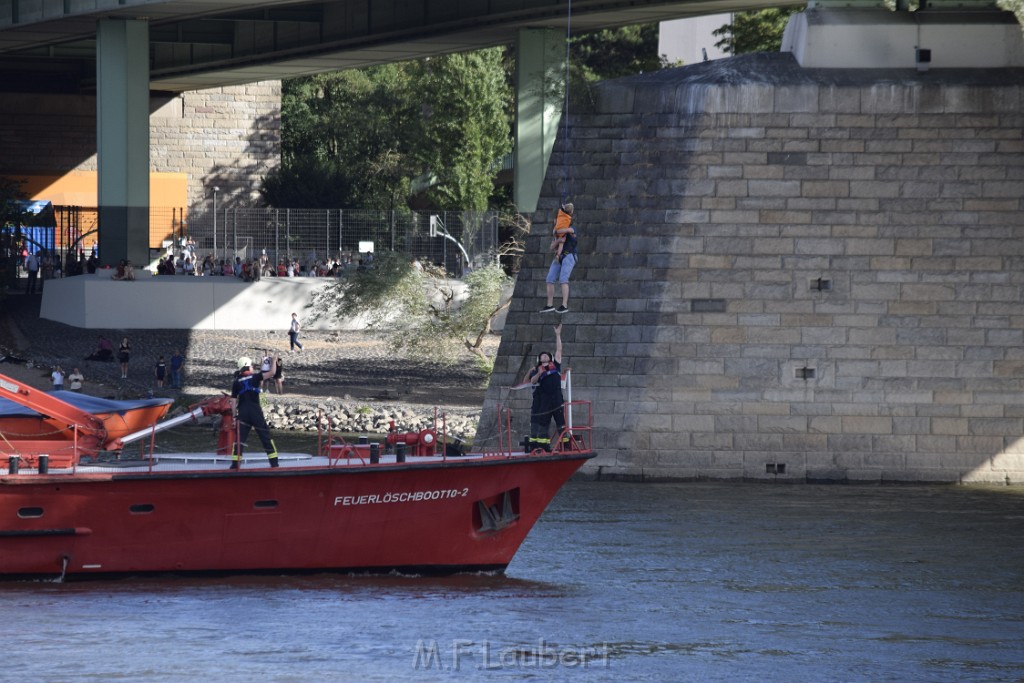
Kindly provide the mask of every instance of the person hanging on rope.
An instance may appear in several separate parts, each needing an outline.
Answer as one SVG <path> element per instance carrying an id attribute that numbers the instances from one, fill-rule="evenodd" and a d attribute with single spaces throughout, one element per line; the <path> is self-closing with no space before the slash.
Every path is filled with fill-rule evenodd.
<path id="1" fill-rule="evenodd" d="M 569 286 L 569 279 L 577 260 L 577 243 L 575 230 L 572 225 L 574 208 L 573 203 L 567 203 L 559 209 L 556 219 L 551 246 L 554 256 L 546 280 L 546 305 L 540 312 L 556 312 L 560 314 L 568 312 Z M 558 308 L 554 308 L 554 287 L 556 282 L 560 283 L 562 303 Z"/>
<path id="2" fill-rule="evenodd" d="M 569 236 L 575 236 L 575 231 L 572 226 L 574 206 L 572 203 L 567 203 L 560 208 L 556 216 L 555 225 L 553 229 L 553 237 L 550 248 L 555 254 L 555 259 L 560 260 L 562 255 L 565 243 Z"/>

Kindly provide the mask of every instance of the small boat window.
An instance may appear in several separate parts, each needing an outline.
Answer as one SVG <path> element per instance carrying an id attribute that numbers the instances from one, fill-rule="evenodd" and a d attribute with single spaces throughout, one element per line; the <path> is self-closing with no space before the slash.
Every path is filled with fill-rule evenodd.
<path id="1" fill-rule="evenodd" d="M 155 507 L 153 504 L 135 504 L 130 506 L 130 512 L 134 514 L 141 514 L 150 513 L 154 511 Z"/>
<path id="2" fill-rule="evenodd" d="M 42 507 L 25 507 L 18 510 L 18 516 L 21 518 L 37 518 L 42 517 L 44 511 Z"/>
<path id="3" fill-rule="evenodd" d="M 254 507 L 257 509 L 270 509 L 275 508 L 279 505 L 277 500 L 259 500 L 254 503 Z"/>

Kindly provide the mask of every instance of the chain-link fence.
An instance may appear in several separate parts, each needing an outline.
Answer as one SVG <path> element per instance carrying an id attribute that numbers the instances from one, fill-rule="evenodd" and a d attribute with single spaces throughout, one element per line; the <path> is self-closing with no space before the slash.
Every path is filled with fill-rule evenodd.
<path id="1" fill-rule="evenodd" d="M 356 263 L 369 252 L 395 251 L 441 267 L 454 276 L 462 276 L 468 263 L 473 269 L 495 261 L 500 243 L 499 229 L 500 219 L 498 212 L 438 212 L 432 213 L 401 211 L 234 208 L 190 212 L 180 208 L 153 207 L 150 211 L 149 244 L 153 261 L 170 253 L 181 257 L 187 239 L 192 241 L 197 262 L 212 256 L 215 262 L 265 258 L 270 264 L 298 261 L 304 271 L 316 264 Z M 84 267 L 84 260 L 98 243 L 98 210 L 94 207 L 54 206 L 52 226 L 20 229 L 18 240 L 8 240 L 11 254 L 24 250 L 45 252 L 52 261 L 69 264 L 64 274 L 72 273 L 71 263 Z"/>
<path id="2" fill-rule="evenodd" d="M 467 264 L 475 268 L 494 261 L 499 244 L 499 214 L 495 212 L 448 212 L 426 213 L 366 210 L 345 210 L 227 208 L 199 215 L 193 214 L 184 221 L 178 220 L 178 214 L 171 208 L 162 216 L 154 208 L 153 227 L 164 225 L 169 227 L 172 236 L 168 238 L 177 252 L 182 238 L 193 240 L 196 254 L 202 259 L 211 254 L 215 260 L 254 259 L 264 256 L 272 263 L 297 260 L 304 266 L 326 261 L 356 262 L 368 252 L 396 251 L 445 268 L 450 274 L 461 275 Z"/>

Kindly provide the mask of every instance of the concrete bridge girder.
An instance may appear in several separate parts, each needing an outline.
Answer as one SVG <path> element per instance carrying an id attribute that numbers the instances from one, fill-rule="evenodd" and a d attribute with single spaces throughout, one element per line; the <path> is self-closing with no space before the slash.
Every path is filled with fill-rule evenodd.
<path id="1" fill-rule="evenodd" d="M 148 170 L 147 101 L 153 82 L 151 39 L 155 27 L 149 17 L 101 19 L 95 35 L 100 222 L 103 226 L 100 255 L 104 264 L 112 265 L 123 257 L 139 263 L 147 261 L 148 189 L 144 181 Z M 1000 12 L 960 12 L 955 14 L 974 18 L 951 18 L 954 13 L 935 12 L 936 19 L 926 23 L 928 12 L 907 13 L 884 10 L 832 9 L 810 9 L 796 18 L 787 45 L 804 67 L 864 68 L 863 58 L 873 59 L 868 66 L 900 68 L 902 63 L 878 63 L 876 42 L 848 38 L 856 32 L 878 34 L 882 28 L 915 26 L 920 37 L 922 26 L 933 24 L 954 37 L 959 23 L 970 25 L 975 46 L 984 45 L 984 50 L 949 50 L 953 56 L 941 66 L 957 66 L 956 59 L 968 59 L 971 66 L 1019 66 L 1024 54 L 1017 24 L 1008 32 L 1008 19 L 990 20 Z M 535 211 L 558 130 L 565 93 L 565 33 L 549 28 L 519 28 L 517 35 L 520 63 L 516 78 L 517 104 L 515 178 L 515 201 L 523 213 Z M 0 15 L 0 58 L 4 57 L 4 35 L 11 30 L 33 22 L 19 15 L 17 10 L 37 4 L 8 0 L 13 21 Z M 479 29 L 487 37 L 458 46 L 454 43 L 435 44 L 426 51 L 433 53 L 499 43 L 492 24 Z M 249 72 L 245 66 L 226 66 L 212 53 L 212 69 L 227 68 L 234 76 L 256 80 L 275 76 L 264 68 Z M 422 55 L 385 49 L 386 36 L 375 46 L 377 63 Z M 649 18 L 680 12 L 687 3 L 651 1 Z M 291 50 L 259 56 L 264 67 L 277 58 L 292 66 L 305 58 Z M 315 59 L 301 73 L 331 70 L 330 58 Z M 573 25 L 579 29 L 618 19 L 595 18 L 601 11 L 591 7 L 590 26 L 585 19 Z M 898 38 L 891 41 L 910 54 L 910 33 L 897 31 Z M 408 35 L 400 32 L 390 40 L 416 45 L 421 52 L 426 48 Z M 508 40 L 508 29 L 529 18 L 527 13 L 510 19 L 503 36 Z M 729 5 L 760 6 L 752 0 L 721 0 Z M 170 3 L 157 3 L 150 8 L 157 17 Z M 345 7 L 356 8 L 367 0 L 342 0 Z M 279 18 L 266 26 L 285 26 L 289 19 Z M 871 15 L 868 23 L 854 18 L 866 11 Z M 987 8 L 991 4 L 986 0 L 967 4 Z M 584 2 L 578 10 L 587 17 L 588 3 Z M 539 0 L 528 0 L 525 5 L 541 7 Z M 557 6 L 560 21 L 568 7 Z M 310 5 L 288 5 L 295 12 Z M 203 71 L 189 61 L 189 72 Z M 239 9 L 227 1 L 217 7 Z M 968 55 L 989 54 L 982 61 Z M 188 81 L 166 81 L 179 87 Z M 696 13 L 712 10 L 702 6 Z M 839 51 L 837 44 L 851 47 Z M 548 23 L 553 14 L 548 6 Z"/>
<path id="2" fill-rule="evenodd" d="M 549 29 L 525 29 L 518 32 L 516 74 L 516 118 L 514 136 L 513 188 L 515 204 L 520 212 L 531 213 L 535 211 L 553 147 L 563 115 L 566 89 L 566 33 Z"/>
<path id="3" fill-rule="evenodd" d="M 97 98 L 97 141 L 99 221 L 102 228 L 99 233 L 99 253 L 104 264 L 113 265 L 124 259 L 138 265 L 149 263 L 149 135 L 148 22 L 135 20 L 103 20 L 97 26 L 97 77 L 100 92 Z"/>

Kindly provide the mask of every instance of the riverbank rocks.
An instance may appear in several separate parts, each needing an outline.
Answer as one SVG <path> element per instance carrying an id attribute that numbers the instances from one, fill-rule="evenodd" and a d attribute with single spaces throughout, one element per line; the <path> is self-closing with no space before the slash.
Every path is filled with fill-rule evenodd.
<path id="1" fill-rule="evenodd" d="M 410 406 L 348 402 L 324 401 L 304 403 L 293 399 L 287 403 L 275 403 L 271 396 L 264 410 L 268 424 L 272 429 L 290 431 L 313 431 L 330 429 L 337 432 L 377 434 L 387 433 L 394 421 L 394 428 L 400 432 L 420 431 L 434 426 L 434 411 L 417 406 Z M 474 439 L 480 414 L 480 410 L 452 409 L 438 409 L 437 422 L 439 431 L 446 425 L 448 433 L 466 440 Z"/>

